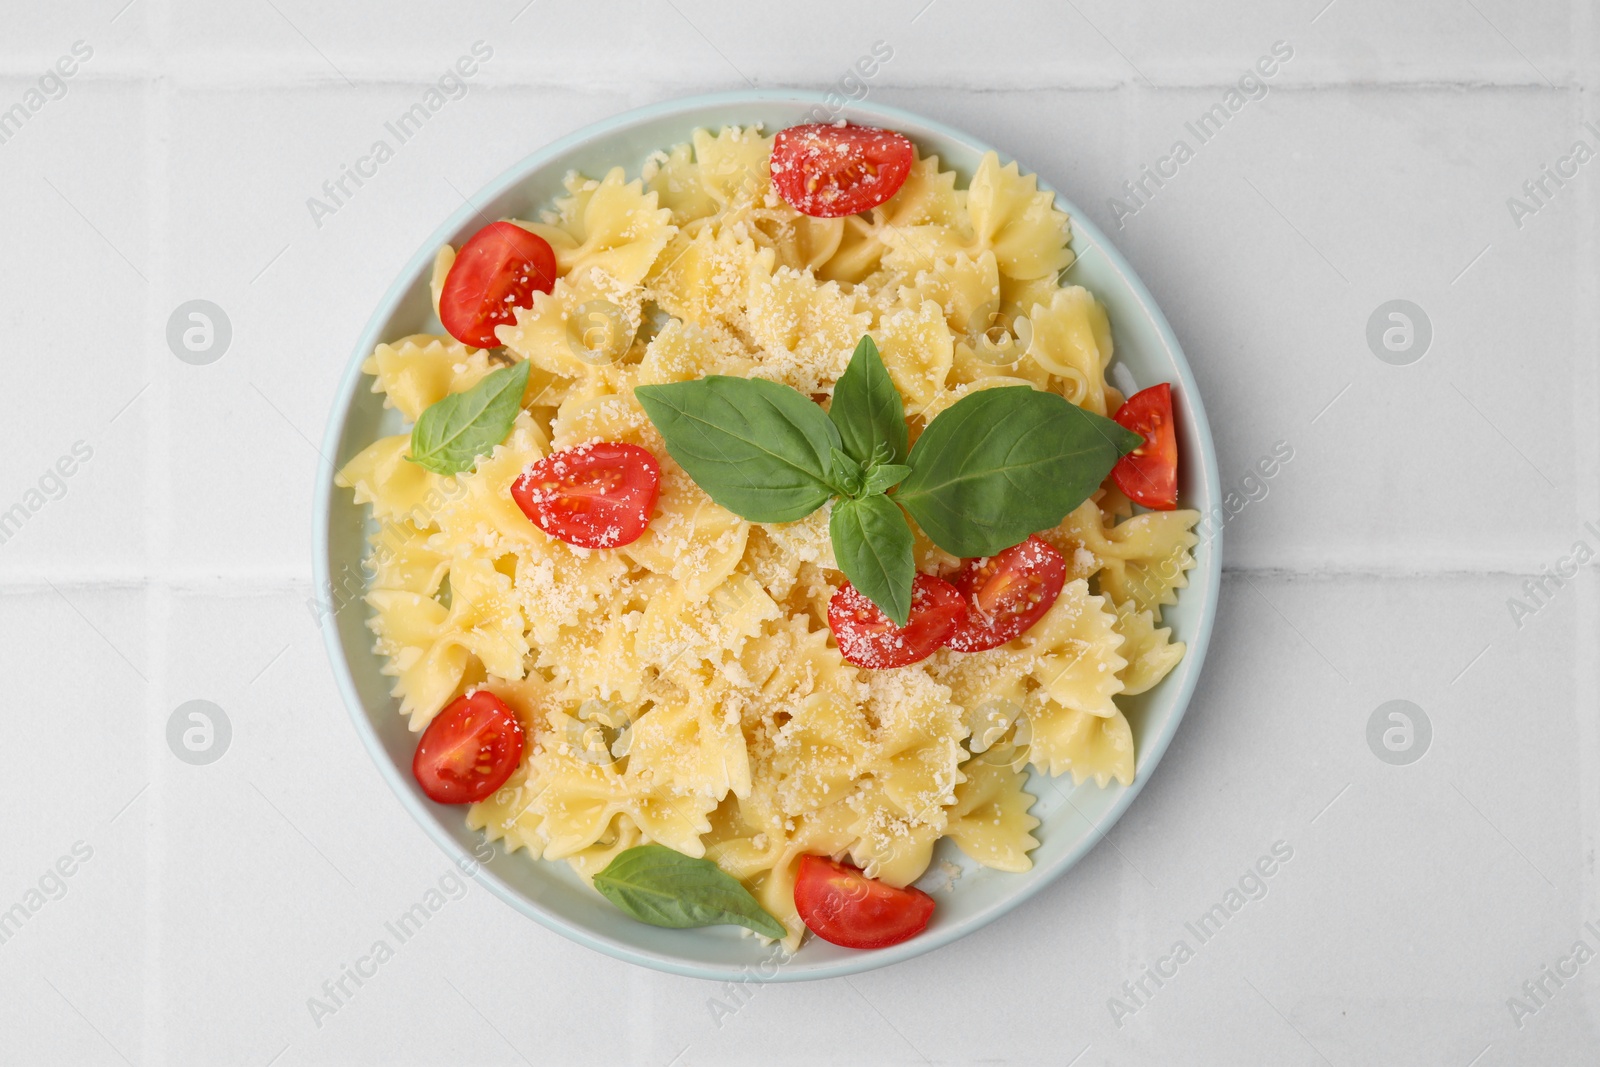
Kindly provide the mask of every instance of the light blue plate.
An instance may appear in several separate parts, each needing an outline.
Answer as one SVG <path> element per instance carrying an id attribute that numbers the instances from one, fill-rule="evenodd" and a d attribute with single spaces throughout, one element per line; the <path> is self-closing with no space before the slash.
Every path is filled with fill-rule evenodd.
<path id="1" fill-rule="evenodd" d="M 1220 536 L 1215 531 L 1198 546 L 1189 586 L 1164 616 L 1189 651 L 1179 666 L 1149 694 L 1119 701 L 1131 720 L 1137 748 L 1137 777 L 1132 787 L 1072 786 L 1069 778 L 1032 783 L 1040 842 L 1030 872 L 1012 875 L 975 867 L 955 848 L 942 844 L 927 882 L 938 883 L 942 859 L 965 868 L 951 887 L 935 894 L 939 906 L 929 929 L 907 943 L 879 951 L 853 952 L 813 939 L 774 972 L 773 952 L 731 927 L 679 931 L 636 923 L 584 885 L 565 863 L 534 861 L 496 848 L 476 873 L 480 881 L 518 911 L 574 940 L 620 959 L 679 974 L 719 980 L 751 976 L 789 982 L 856 973 L 908 959 L 965 936 L 1026 901 L 1077 862 L 1110 828 L 1151 775 L 1179 725 L 1202 668 L 1220 586 Z M 446 241 L 457 245 L 490 218 L 532 217 L 562 191 L 561 180 L 573 168 L 594 177 L 621 163 L 635 176 L 648 154 L 688 140 L 694 128 L 763 123 L 769 131 L 814 119 L 818 94 L 752 90 L 661 103 L 608 119 L 538 150 L 495 180 L 434 232 L 401 271 L 358 340 L 334 404 L 322 452 L 342 465 L 377 437 L 403 429 L 395 412 L 385 410 L 359 366 L 377 343 L 419 332 L 441 332 L 431 310 L 429 284 L 434 253 Z M 491 850 L 464 823 L 464 809 L 435 805 L 423 796 L 409 771 L 415 743 L 380 671 L 360 594 L 367 515 L 323 468 L 316 486 L 314 567 L 317 589 L 338 609 L 324 614 L 324 633 L 332 665 L 358 733 L 402 803 L 446 853 L 464 867 Z M 1116 358 L 1140 387 L 1169 380 L 1174 386 L 1182 464 L 1181 501 L 1208 514 L 1221 500 L 1212 440 L 1196 386 L 1176 338 L 1147 290 L 1111 243 L 1068 200 L 1058 200 L 1073 219 L 1076 262 L 1066 278 L 1087 287 L 1107 305 L 1115 336 Z M 857 103 L 839 115 L 853 122 L 896 129 L 968 178 L 989 146 L 965 133 L 894 108 Z"/>

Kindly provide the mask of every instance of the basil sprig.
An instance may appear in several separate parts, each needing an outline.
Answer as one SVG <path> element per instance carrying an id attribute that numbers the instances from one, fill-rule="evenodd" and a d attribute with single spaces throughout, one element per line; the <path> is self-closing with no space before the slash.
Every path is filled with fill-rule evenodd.
<path id="1" fill-rule="evenodd" d="M 903 403 L 871 338 L 863 337 L 836 386 L 828 413 L 798 391 L 766 380 L 719 376 L 634 390 L 674 458 L 715 502 L 752 522 L 798 521 L 837 496 L 829 526 L 835 558 L 845 577 L 899 626 L 907 625 L 915 575 L 914 540 L 907 512 L 939 548 L 962 557 L 994 555 L 1038 531 L 1055 526 L 1098 487 L 1119 459 L 1141 443 L 1142 437 L 1055 394 L 1022 386 L 987 389 L 966 396 L 936 417 L 909 451 Z"/>
<path id="2" fill-rule="evenodd" d="M 413 428 L 408 460 L 443 476 L 473 469 L 478 457 L 489 453 L 505 439 L 520 410 L 529 375 L 529 363 L 523 361 L 490 373 L 470 389 L 444 397 L 423 411 Z"/>
<path id="3" fill-rule="evenodd" d="M 830 520 L 836 561 L 849 580 L 901 627 L 908 622 L 915 568 L 911 550 L 913 535 L 904 514 L 882 494 L 911 472 L 904 464 L 908 437 L 902 401 L 870 337 L 863 337 L 835 390 L 831 410 L 826 413 L 811 399 L 789 387 L 765 380 L 713 375 L 700 380 L 635 388 L 635 394 L 663 437 L 672 456 L 716 503 L 753 522 L 788 522 L 806 517 L 834 497 L 843 497 Z"/>
<path id="4" fill-rule="evenodd" d="M 592 880 L 595 888 L 620 909 L 639 921 L 662 927 L 683 928 L 730 924 L 743 926 L 771 939 L 782 939 L 787 933 L 783 925 L 765 911 L 745 887 L 711 860 L 693 858 L 657 844 L 645 844 L 622 851 Z"/>

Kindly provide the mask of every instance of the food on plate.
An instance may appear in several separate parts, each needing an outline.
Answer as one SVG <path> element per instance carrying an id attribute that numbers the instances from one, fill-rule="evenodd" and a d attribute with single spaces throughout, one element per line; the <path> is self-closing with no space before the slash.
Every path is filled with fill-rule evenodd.
<path id="1" fill-rule="evenodd" d="M 964 652 L 980 652 L 1000 647 L 1027 632 L 1052 607 L 1064 584 L 1068 565 L 1059 551 L 1036 535 L 1032 536 L 994 556 L 968 558 L 950 579 L 967 609 L 945 641 L 948 647 Z"/>
<path id="2" fill-rule="evenodd" d="M 847 581 L 831 598 L 828 609 L 828 622 L 841 656 L 849 663 L 866 669 L 881 670 L 903 667 L 922 661 L 946 644 L 948 637 L 965 610 L 959 593 L 948 581 L 928 574 L 917 574 L 914 580 L 907 625 L 899 626 L 876 604 L 863 595 Z"/>
<path id="3" fill-rule="evenodd" d="M 809 124 L 785 129 L 776 133 L 770 164 L 771 182 L 783 200 L 805 216 L 831 218 L 860 213 L 875 208 L 890 199 L 904 185 L 916 157 L 911 141 L 894 131 L 844 124 Z"/>
<path id="4" fill-rule="evenodd" d="M 430 722 L 419 741 L 413 760 L 413 773 L 426 794 L 436 802 L 450 804 L 470 803 L 485 799 L 501 787 L 520 763 L 525 745 L 525 733 L 513 710 L 489 691 L 480 689 L 457 698 Z"/>
<path id="5" fill-rule="evenodd" d="M 1073 261 L 1070 220 L 1033 178 L 989 153 L 966 181 L 896 132 L 839 124 L 779 130 L 709 129 L 648 159 L 642 174 L 570 175 L 565 193 L 533 218 L 497 220 L 437 255 L 432 290 L 442 330 L 384 342 L 363 366 L 407 430 L 378 438 L 343 465 L 337 480 L 371 508 L 368 621 L 401 710 L 421 735 L 413 771 L 429 798 L 467 807 L 467 823 L 510 851 L 569 864 L 621 909 L 644 922 L 677 927 L 732 924 L 796 950 L 807 933 L 858 949 L 899 944 L 936 921 L 934 898 L 914 887 L 943 841 L 995 871 L 1024 872 L 1037 839 L 1029 772 L 1107 784 L 1134 780 L 1135 744 L 1120 698 L 1153 688 L 1185 654 L 1160 617 L 1186 584 L 1198 513 L 1176 508 L 1179 458 L 1167 384 L 1125 398 L 1106 379 L 1114 348 L 1105 307 L 1064 276 Z"/>
<path id="6" fill-rule="evenodd" d="M 480 348 L 496 346 L 495 328 L 514 322 L 515 308 L 529 306 L 533 292 L 550 293 L 557 275 L 556 257 L 547 240 L 511 222 L 499 221 L 480 229 L 457 253 L 447 275 L 439 302 L 439 317 L 447 332 L 460 342 Z"/>
<path id="7" fill-rule="evenodd" d="M 925 929 L 935 910 L 935 902 L 927 893 L 915 888 L 898 888 L 867 877 L 859 869 L 826 857 L 806 855 L 801 858 L 794 894 L 797 909 L 807 928 L 829 942 L 848 948 L 869 949 L 888 947 L 909 939 Z"/>
<path id="8" fill-rule="evenodd" d="M 1162 383 L 1134 394 L 1114 413 L 1115 422 L 1143 436 L 1144 442 L 1118 462 L 1112 473 L 1117 486 L 1134 502 L 1156 510 L 1172 510 L 1176 508 L 1178 455 L 1169 383 Z"/>
<path id="9" fill-rule="evenodd" d="M 588 442 L 543 458 L 528 467 L 510 489 L 513 498 L 528 518 L 544 532 L 568 544 L 583 548 L 615 548 L 636 542 L 648 525 L 659 494 L 660 466 L 654 456 L 644 448 L 628 443 Z"/>
<path id="10" fill-rule="evenodd" d="M 710 859 L 690 857 L 661 845 L 642 844 L 623 851 L 593 877 L 594 888 L 619 908 L 641 922 L 671 928 L 729 925 L 744 926 L 775 941 L 786 936 L 785 928 L 763 910 L 747 889 Z"/>

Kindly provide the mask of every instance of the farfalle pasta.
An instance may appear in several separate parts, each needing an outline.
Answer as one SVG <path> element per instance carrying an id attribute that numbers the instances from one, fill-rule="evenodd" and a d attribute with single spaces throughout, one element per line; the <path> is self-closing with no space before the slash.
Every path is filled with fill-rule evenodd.
<path id="1" fill-rule="evenodd" d="M 519 765 L 499 790 L 469 807 L 468 823 L 509 849 L 567 863 L 591 878 L 622 851 L 648 841 L 718 863 L 788 929 L 791 949 L 803 933 L 792 891 L 803 855 L 846 857 L 870 876 L 900 887 L 920 877 L 945 837 L 976 862 L 1005 872 L 1027 871 L 1037 840 L 1027 770 L 1104 784 L 1133 781 L 1134 737 L 1118 699 L 1153 688 L 1185 653 L 1160 621 L 1193 566 L 1195 511 L 1137 513 L 1108 484 L 1042 536 L 1066 560 L 1066 584 L 1048 612 L 1022 636 L 985 652 L 941 651 L 912 666 L 872 672 L 844 660 L 829 630 L 828 605 L 842 584 L 824 509 L 794 523 L 752 523 L 718 505 L 671 457 L 632 390 L 720 375 L 777 381 L 826 404 L 860 337 L 870 334 L 903 401 L 913 441 L 939 413 L 979 390 L 1018 385 L 1054 393 L 1101 416 L 1124 400 L 1105 375 L 1114 351 L 1107 315 L 1092 294 L 1059 278 L 1072 261 L 1070 222 L 1032 177 L 988 153 L 964 187 L 936 156 L 916 157 L 898 193 L 871 211 L 827 219 L 799 213 L 777 194 L 769 168 L 773 140 L 754 129 L 726 128 L 654 155 L 633 179 L 619 167 L 595 178 L 573 174 L 549 211 L 516 225 L 548 241 L 559 276 L 494 330 L 502 348 L 476 349 L 441 333 L 382 343 L 363 366 L 388 404 L 413 423 L 433 404 L 476 387 L 507 362 L 530 365 L 513 429 L 469 470 L 442 475 L 411 461 L 407 434 L 375 440 L 337 475 L 377 519 L 368 598 L 376 649 L 414 731 L 463 694 L 487 690 L 514 709 L 528 740 Z M 600 441 L 638 446 L 660 460 L 659 495 L 643 535 L 617 548 L 578 548 L 544 532 L 512 498 L 525 470 L 554 453 Z M 917 570 L 945 573 L 961 562 L 918 535 Z M 459 251 L 441 248 L 432 281 L 437 309 Z"/>

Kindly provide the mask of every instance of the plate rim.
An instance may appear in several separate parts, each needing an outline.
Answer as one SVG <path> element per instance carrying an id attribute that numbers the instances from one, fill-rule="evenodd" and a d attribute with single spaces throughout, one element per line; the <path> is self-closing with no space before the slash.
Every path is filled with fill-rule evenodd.
<path id="1" fill-rule="evenodd" d="M 488 870 L 444 828 L 415 794 L 410 781 L 392 762 L 366 713 L 332 614 L 319 612 L 324 645 L 349 717 L 369 757 L 410 816 L 453 863 L 518 912 L 574 942 L 623 961 L 682 976 L 713 980 L 805 981 L 856 974 L 902 962 L 959 940 L 1018 908 L 1077 865 L 1122 817 L 1153 775 L 1186 716 L 1204 666 L 1221 594 L 1222 527 L 1219 523 L 1197 546 L 1203 549 L 1195 570 L 1204 575 L 1206 596 L 1182 663 L 1169 728 L 1144 740 L 1143 763 L 1132 784 L 1123 787 L 1099 821 L 1047 869 L 1035 866 L 1012 893 L 950 926 L 937 928 L 900 945 L 810 965 L 795 964 L 791 955 L 768 977 L 748 965 L 724 966 L 668 955 L 593 933 L 523 895 Z M 433 261 L 439 245 L 491 201 L 570 150 L 633 126 L 701 109 L 758 104 L 828 105 L 822 92 L 745 89 L 679 97 L 624 111 L 581 127 L 521 157 L 478 190 L 431 233 L 385 291 L 360 334 L 336 393 L 323 436 L 312 505 L 313 600 L 331 586 L 330 531 L 334 460 L 364 375 L 361 366 L 409 289 Z M 1104 256 L 1171 353 L 1202 454 L 1195 482 L 1205 487 L 1205 499 L 1216 503 L 1220 489 L 1214 442 L 1202 399 L 1184 350 L 1152 294 L 1109 238 L 1068 198 L 1039 176 L 1039 189 L 1052 193 L 1073 224 Z M 913 125 L 1011 162 L 999 149 L 961 129 L 902 108 L 860 100 L 832 110 L 834 117 L 880 126 Z"/>

